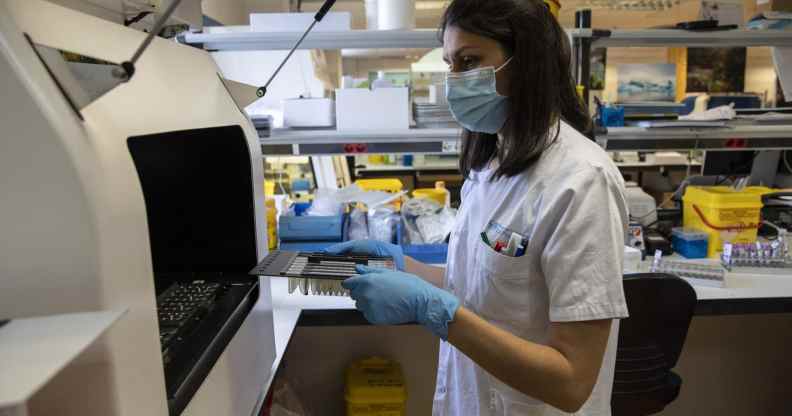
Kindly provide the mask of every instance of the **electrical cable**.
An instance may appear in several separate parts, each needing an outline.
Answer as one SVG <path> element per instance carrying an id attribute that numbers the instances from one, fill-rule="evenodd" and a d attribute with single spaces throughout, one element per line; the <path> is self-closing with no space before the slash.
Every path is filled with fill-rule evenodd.
<path id="1" fill-rule="evenodd" d="M 782 154 L 782 157 L 784 165 L 789 173 L 792 174 L 792 168 L 787 158 L 787 150 L 784 150 Z"/>
<path id="2" fill-rule="evenodd" d="M 147 16 L 153 13 L 154 12 L 148 11 L 144 11 L 139 13 L 135 16 L 129 19 L 125 19 L 124 24 L 124 26 L 130 26 L 133 24 L 138 22 L 143 19 Z"/>

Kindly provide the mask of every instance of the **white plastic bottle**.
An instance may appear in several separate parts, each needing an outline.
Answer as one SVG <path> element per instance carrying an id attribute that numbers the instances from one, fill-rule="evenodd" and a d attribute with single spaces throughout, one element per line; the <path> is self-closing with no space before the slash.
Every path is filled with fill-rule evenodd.
<path id="1" fill-rule="evenodd" d="M 645 226 L 649 226 L 657 221 L 657 208 L 655 199 L 644 191 L 634 182 L 626 182 L 626 196 L 630 217 L 634 221 L 638 222 Z"/>

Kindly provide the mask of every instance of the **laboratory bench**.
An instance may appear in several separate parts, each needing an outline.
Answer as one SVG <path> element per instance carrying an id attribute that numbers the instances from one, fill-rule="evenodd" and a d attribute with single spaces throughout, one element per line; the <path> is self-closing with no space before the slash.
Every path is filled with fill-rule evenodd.
<path id="1" fill-rule="evenodd" d="M 786 348 L 792 338 L 792 275 L 784 276 L 790 280 L 764 287 L 762 283 L 769 277 L 742 275 L 739 284 L 752 287 L 726 288 L 694 286 L 698 299 L 698 304 L 681 359 L 675 371 L 681 374 L 684 382 L 680 398 L 659 415 L 673 416 L 697 413 L 706 415 L 779 414 L 788 397 L 792 397 L 792 385 L 783 379 L 792 369 L 792 361 L 788 360 Z M 439 341 L 418 325 L 372 326 L 354 308 L 354 301 L 345 297 L 306 296 L 301 294 L 288 294 L 286 279 L 272 278 L 271 283 L 277 357 L 273 365 L 273 374 L 286 380 L 308 407 L 319 407 L 323 415 L 343 415 L 343 370 L 355 359 L 378 355 L 394 359 L 402 364 L 408 386 L 408 414 L 430 414 L 437 362 Z"/>

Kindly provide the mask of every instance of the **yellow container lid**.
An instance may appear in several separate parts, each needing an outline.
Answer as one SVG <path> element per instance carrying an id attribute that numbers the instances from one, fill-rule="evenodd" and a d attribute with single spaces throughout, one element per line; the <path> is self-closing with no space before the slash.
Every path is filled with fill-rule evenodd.
<path id="1" fill-rule="evenodd" d="M 391 178 L 380 178 L 378 179 L 360 179 L 355 182 L 360 188 L 367 191 L 371 191 L 400 192 L 403 188 L 403 183 L 399 179 Z"/>
<path id="2" fill-rule="evenodd" d="M 346 373 L 346 385 L 345 398 L 348 403 L 361 404 L 404 403 L 408 398 L 400 365 L 397 362 L 377 357 L 356 361 L 348 367 Z"/>
<path id="3" fill-rule="evenodd" d="M 423 188 L 419 189 L 415 189 L 413 192 L 413 198 L 419 198 L 430 199 L 436 202 L 441 205 L 445 205 L 447 195 L 448 191 L 443 188 Z"/>
<path id="4" fill-rule="evenodd" d="M 730 187 L 726 186 L 698 187 L 700 186 L 688 186 L 683 197 L 683 201 L 703 206 L 728 208 L 737 206 L 742 207 L 756 208 L 762 206 L 761 196 L 774 191 L 772 189 L 764 187 L 747 187 L 741 191 L 737 191 Z"/>

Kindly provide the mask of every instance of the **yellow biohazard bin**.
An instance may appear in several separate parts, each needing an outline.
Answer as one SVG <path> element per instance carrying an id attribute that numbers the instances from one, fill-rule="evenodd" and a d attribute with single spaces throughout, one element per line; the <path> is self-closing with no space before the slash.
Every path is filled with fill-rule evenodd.
<path id="1" fill-rule="evenodd" d="M 347 416 L 405 416 L 407 393 L 400 365 L 395 361 L 375 357 L 355 362 L 346 369 L 346 388 L 345 393 Z"/>
<path id="2" fill-rule="evenodd" d="M 721 255 L 723 242 L 742 243 L 750 243 L 756 241 L 758 228 L 761 221 L 760 212 L 763 204 L 761 198 L 763 194 L 773 192 L 771 188 L 761 187 L 748 187 L 739 191 L 727 186 L 704 187 L 688 186 L 683 197 L 683 219 L 684 227 L 695 228 L 708 234 L 708 257 L 717 258 Z"/>

